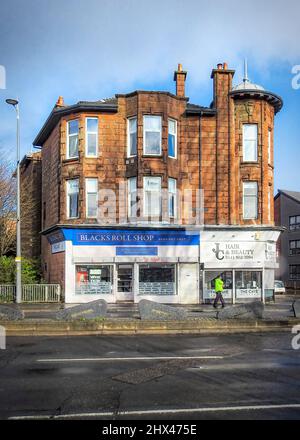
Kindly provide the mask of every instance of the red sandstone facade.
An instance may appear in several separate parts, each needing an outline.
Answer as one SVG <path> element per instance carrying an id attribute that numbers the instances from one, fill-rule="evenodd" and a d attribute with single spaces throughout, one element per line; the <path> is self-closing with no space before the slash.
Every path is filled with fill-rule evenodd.
<path id="1" fill-rule="evenodd" d="M 41 147 L 42 179 L 41 221 L 42 225 L 42 265 L 45 279 L 49 282 L 65 283 L 64 253 L 52 254 L 46 235 L 61 225 L 104 225 L 99 219 L 86 218 L 85 178 L 98 178 L 98 187 L 117 190 L 118 184 L 131 177 L 137 177 L 137 188 L 142 188 L 144 176 L 160 176 L 162 188 L 168 188 L 168 178 L 176 179 L 178 190 L 191 189 L 204 189 L 204 227 L 232 227 L 240 230 L 244 227 L 272 229 L 274 225 L 273 206 L 273 147 L 274 117 L 282 105 L 281 98 L 246 81 L 243 88 L 233 88 L 234 73 L 224 62 L 212 71 L 213 89 L 213 100 L 210 108 L 191 104 L 185 94 L 186 73 L 180 64 L 174 75 L 176 83 L 176 93 L 149 91 L 136 91 L 107 100 L 91 102 L 81 102 L 73 106 L 66 106 L 61 97 L 35 140 L 34 145 Z M 160 155 L 154 157 L 143 154 L 143 115 L 160 115 L 162 122 L 162 146 Z M 257 182 L 257 217 L 245 220 L 243 212 L 243 182 Z M 243 124 L 253 124 L 257 126 L 257 160 L 244 162 L 243 143 Z M 85 157 L 86 127 L 85 121 L 87 117 L 98 118 L 98 154 L 96 158 Z M 68 219 L 66 205 L 66 181 L 79 178 L 79 214 L 77 219 Z M 78 158 L 68 159 L 66 154 L 67 122 L 74 119 L 79 120 Z M 137 117 L 137 155 L 128 158 L 128 119 L 132 117 Z M 168 157 L 168 118 L 177 121 L 177 158 Z M 117 219 L 127 217 L 127 205 L 117 200 Z"/>

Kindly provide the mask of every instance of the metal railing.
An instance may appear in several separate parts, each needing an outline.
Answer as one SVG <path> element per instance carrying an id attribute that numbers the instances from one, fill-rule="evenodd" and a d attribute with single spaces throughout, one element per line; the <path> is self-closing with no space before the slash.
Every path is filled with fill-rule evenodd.
<path id="1" fill-rule="evenodd" d="M 56 303 L 61 301 L 61 289 L 60 285 L 56 284 L 22 284 L 22 302 L 37 303 L 45 303 L 54 302 Z M 12 302 L 15 300 L 16 290 L 16 285 L 0 285 L 0 302 Z"/>

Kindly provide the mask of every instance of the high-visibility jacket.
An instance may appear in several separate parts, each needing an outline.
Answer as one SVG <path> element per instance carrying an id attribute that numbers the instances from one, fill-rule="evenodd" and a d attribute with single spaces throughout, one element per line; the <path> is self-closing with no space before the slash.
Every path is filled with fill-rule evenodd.
<path id="1" fill-rule="evenodd" d="M 217 292 L 221 292 L 223 291 L 223 287 L 224 283 L 222 279 L 221 278 L 217 278 L 216 280 L 215 278 L 215 291 Z"/>

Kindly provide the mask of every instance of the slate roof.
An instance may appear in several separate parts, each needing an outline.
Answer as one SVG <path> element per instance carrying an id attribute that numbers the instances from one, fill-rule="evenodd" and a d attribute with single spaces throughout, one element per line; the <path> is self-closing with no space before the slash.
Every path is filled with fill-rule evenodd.
<path id="1" fill-rule="evenodd" d="M 287 196 L 287 197 L 291 198 L 297 202 L 300 203 L 300 192 L 285 190 L 280 190 L 279 188 L 277 195 L 276 194 L 275 199 L 282 194 Z"/>

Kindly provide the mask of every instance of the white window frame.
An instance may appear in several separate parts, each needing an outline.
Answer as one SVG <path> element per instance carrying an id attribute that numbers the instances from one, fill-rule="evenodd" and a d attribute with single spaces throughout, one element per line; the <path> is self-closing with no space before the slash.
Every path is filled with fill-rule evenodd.
<path id="1" fill-rule="evenodd" d="M 137 155 L 137 133 L 138 129 L 137 124 L 137 117 L 135 116 L 133 117 L 127 118 L 127 156 L 128 158 L 132 157 L 136 157 Z M 136 122 L 136 152 L 135 154 L 131 154 L 130 149 L 130 134 L 132 133 L 130 130 L 130 122 L 131 120 L 135 120 Z"/>
<path id="2" fill-rule="evenodd" d="M 172 158 L 173 159 L 177 159 L 177 135 L 178 125 L 177 120 L 173 119 L 174 118 L 169 118 L 168 121 L 168 157 Z M 175 124 L 175 155 L 173 156 L 172 157 L 169 153 L 169 121 L 174 122 Z"/>
<path id="3" fill-rule="evenodd" d="M 99 187 L 98 178 L 94 178 L 90 177 L 85 179 L 85 193 L 86 211 L 86 218 L 94 218 L 94 219 L 98 217 L 98 205 L 99 195 L 98 190 L 99 192 Z M 88 210 L 89 206 L 88 202 L 89 198 L 88 195 L 90 194 L 94 194 L 94 191 L 93 193 L 88 191 L 88 182 L 91 181 L 92 181 L 97 183 L 96 188 L 96 199 L 97 211 L 95 216 L 92 216 L 88 215 Z"/>
<path id="4" fill-rule="evenodd" d="M 74 219 L 79 218 L 79 178 L 75 178 L 77 179 L 69 179 L 66 181 L 66 185 L 67 191 L 66 190 L 67 202 L 67 218 L 70 219 Z M 70 207 L 69 194 L 70 182 L 74 181 L 72 182 L 77 181 L 78 183 L 78 197 L 77 216 L 70 217 Z"/>
<path id="5" fill-rule="evenodd" d="M 136 197 L 137 195 L 137 177 L 131 177 L 127 179 L 127 187 L 128 195 L 127 199 L 128 207 L 128 217 L 131 218 L 136 217 L 136 212 L 134 213 L 133 214 L 131 208 L 132 195 L 134 192 L 131 191 L 131 182 L 134 181 L 135 181 L 135 191 Z M 135 200 L 135 203 L 137 203 L 137 200 Z"/>
<path id="6" fill-rule="evenodd" d="M 75 159 L 79 158 L 79 119 L 72 119 L 67 121 L 67 150 L 66 155 L 67 159 Z M 78 152 L 77 156 L 70 156 L 69 153 L 70 141 L 69 143 L 70 137 L 71 136 L 76 136 L 76 134 L 69 134 L 69 123 L 76 121 L 78 122 L 78 130 L 77 134 L 78 140 Z"/>
<path id="7" fill-rule="evenodd" d="M 176 218 L 177 216 L 177 179 L 172 178 L 168 178 L 168 214 L 170 218 Z M 172 215 L 170 212 L 170 199 L 171 195 L 174 196 L 174 212 Z M 171 192 L 170 187 L 170 183 L 172 180 L 175 184 L 175 192 Z"/>
<path id="8" fill-rule="evenodd" d="M 243 162 L 258 162 L 258 125 L 256 124 L 250 124 L 246 123 L 248 124 L 243 124 Z M 246 159 L 245 154 L 245 127 L 247 127 L 248 126 L 252 126 L 256 128 L 256 139 L 246 139 L 249 141 L 254 141 L 256 142 L 255 147 L 255 159 L 253 160 Z"/>
<path id="9" fill-rule="evenodd" d="M 248 182 L 243 182 L 243 219 L 246 220 L 257 220 L 258 218 L 258 182 L 256 181 L 246 181 Z M 245 187 L 250 184 L 255 185 L 256 187 L 256 195 L 252 197 L 256 197 L 256 216 L 254 217 L 246 217 L 245 214 Z"/>
<path id="10" fill-rule="evenodd" d="M 162 117 L 159 115 L 144 115 L 143 118 L 143 154 L 146 156 L 151 156 L 158 157 L 162 155 Z M 146 151 L 146 132 L 151 130 L 148 130 L 146 130 L 145 125 L 145 120 L 148 118 L 159 118 L 160 120 L 160 129 L 158 130 L 152 130 L 150 131 L 153 132 L 159 132 L 160 134 L 160 146 L 159 144 L 160 150 L 158 154 L 148 153 Z"/>
<path id="11" fill-rule="evenodd" d="M 162 213 L 162 190 L 161 186 L 162 182 L 162 178 L 159 176 L 144 176 L 143 179 L 143 213 L 145 217 L 161 217 Z M 145 184 L 147 179 L 148 180 L 151 179 L 155 180 L 154 179 L 160 182 L 160 190 L 158 191 L 160 203 L 159 212 L 158 214 L 149 213 L 148 210 L 148 206 L 146 210 L 146 184 Z"/>
<path id="12" fill-rule="evenodd" d="M 96 117 L 91 117 L 87 116 L 85 119 L 85 156 L 88 158 L 97 158 L 98 156 L 98 150 L 99 146 L 98 144 L 99 138 L 98 140 L 99 134 L 99 119 Z M 88 154 L 88 134 L 95 134 L 95 132 L 89 132 L 88 129 L 88 120 L 96 120 L 97 122 L 96 144 L 96 151 L 95 155 Z"/>

